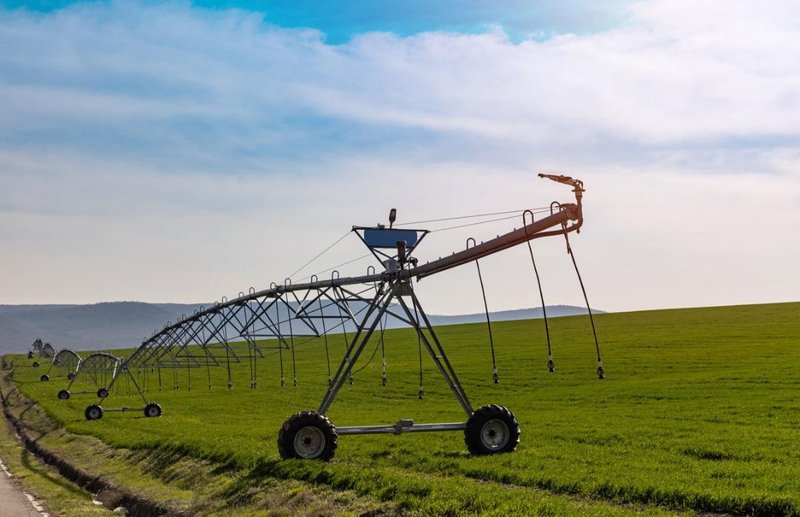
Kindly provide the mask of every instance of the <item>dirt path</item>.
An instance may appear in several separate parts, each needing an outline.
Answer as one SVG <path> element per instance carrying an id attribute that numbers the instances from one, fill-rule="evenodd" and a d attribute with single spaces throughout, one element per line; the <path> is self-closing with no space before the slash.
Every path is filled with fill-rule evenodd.
<path id="1" fill-rule="evenodd" d="M 40 517 L 48 515 L 36 509 L 28 498 L 11 480 L 11 474 L 6 468 L 4 464 L 0 458 L 0 517 Z"/>

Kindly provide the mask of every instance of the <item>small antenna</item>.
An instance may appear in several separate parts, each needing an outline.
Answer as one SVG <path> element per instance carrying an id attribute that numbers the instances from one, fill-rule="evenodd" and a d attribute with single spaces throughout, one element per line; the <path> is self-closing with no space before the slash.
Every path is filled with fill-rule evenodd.
<path id="1" fill-rule="evenodd" d="M 390 211 L 389 216 L 390 229 L 391 229 L 396 219 L 396 208 L 392 208 Z"/>

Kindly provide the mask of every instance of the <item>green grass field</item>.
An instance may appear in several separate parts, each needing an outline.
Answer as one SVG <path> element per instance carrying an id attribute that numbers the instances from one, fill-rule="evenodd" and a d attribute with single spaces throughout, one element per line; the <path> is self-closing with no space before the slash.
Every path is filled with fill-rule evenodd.
<path id="1" fill-rule="evenodd" d="M 21 390 L 73 433 L 92 435 L 115 447 L 156 450 L 211 460 L 261 477 L 298 480 L 389 502 L 404 511 L 434 514 L 553 514 L 685 511 L 767 515 L 798 515 L 800 503 L 800 303 L 606 314 L 596 317 L 607 379 L 597 380 L 591 331 L 585 316 L 550 320 L 557 372 L 548 373 L 542 320 L 496 323 L 494 327 L 500 384 L 493 384 L 485 325 L 441 327 L 437 331 L 475 407 L 496 402 L 516 413 L 523 435 L 515 453 L 478 457 L 468 456 L 461 432 L 341 437 L 332 463 L 279 459 L 276 446 L 277 431 L 287 417 L 300 409 L 316 409 L 326 388 L 327 374 L 322 339 L 297 346 L 298 387 L 293 387 L 289 354 L 284 355 L 287 386 L 279 387 L 278 356 L 272 351 L 259 361 L 259 385 L 251 390 L 246 362 L 234 367 L 234 389 L 227 390 L 225 368 L 211 368 L 213 389 L 209 390 L 206 368 L 191 370 L 191 391 L 186 371 L 179 371 L 181 390 L 172 390 L 172 372 L 162 371 L 163 389 L 159 392 L 155 374 L 148 375 L 148 398 L 163 405 L 163 417 L 150 420 L 137 413 L 108 413 L 99 421 L 87 422 L 82 410 L 97 398 L 76 396 L 67 401 L 56 400 L 55 393 L 66 385 L 66 379 L 38 382 L 43 369 L 16 368 L 15 378 Z M 344 388 L 328 414 L 335 425 L 390 424 L 403 417 L 419 422 L 464 421 L 464 414 L 428 358 L 424 357 L 424 401 L 417 398 L 417 340 L 410 329 L 386 332 L 389 386 L 381 387 L 380 354 Z M 121 386 L 103 406 L 138 404 Z M 343 337 L 329 337 L 333 357 L 342 357 Z M 17 366 L 31 362 L 17 355 Z M 373 353 L 374 340 L 361 364 Z"/>

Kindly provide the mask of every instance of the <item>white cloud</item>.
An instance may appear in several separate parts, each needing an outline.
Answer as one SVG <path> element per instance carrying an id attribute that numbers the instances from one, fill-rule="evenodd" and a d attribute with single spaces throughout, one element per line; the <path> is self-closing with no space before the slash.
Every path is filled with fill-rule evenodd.
<path id="1" fill-rule="evenodd" d="M 538 205 L 563 196 L 563 190 L 533 182 L 533 171 L 567 171 L 587 182 L 587 227 L 575 242 L 594 304 L 611 309 L 796 299 L 800 281 L 792 266 L 800 246 L 787 230 L 798 226 L 800 134 L 800 6 L 792 1 L 734 5 L 721 1 L 656 0 L 635 5 L 627 26 L 588 36 L 560 35 L 545 41 L 510 42 L 497 28 L 484 35 L 426 33 L 404 38 L 382 33 L 364 34 L 343 45 L 329 46 L 315 30 L 284 30 L 265 25 L 256 14 L 234 11 L 204 11 L 182 3 L 80 4 L 48 14 L 0 10 L 0 74 L 0 238 L 3 242 L 1 302 L 60 302 L 111 299 L 198 301 L 279 280 L 355 224 L 372 224 L 394 205 L 409 219 Z M 523 255 L 516 253 L 486 261 L 500 309 L 536 304 L 536 299 L 517 285 L 530 274 Z M 553 304 L 581 301 L 568 268 L 561 243 L 541 243 L 543 260 L 553 275 L 545 281 Z M 475 281 L 466 269 L 427 282 L 433 312 L 479 310 L 480 306 L 452 298 L 452 285 Z M 420 253 L 443 253 L 464 245 L 462 235 L 427 243 Z M 332 256 L 329 265 L 361 253 L 356 245 Z"/>

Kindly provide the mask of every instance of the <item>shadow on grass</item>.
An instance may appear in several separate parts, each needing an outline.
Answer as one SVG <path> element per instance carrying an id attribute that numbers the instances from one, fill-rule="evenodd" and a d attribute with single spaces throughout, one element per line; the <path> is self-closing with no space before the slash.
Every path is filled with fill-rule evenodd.
<path id="1" fill-rule="evenodd" d="M 86 493 L 81 489 L 58 474 L 52 472 L 48 467 L 41 464 L 28 450 L 23 448 L 21 452 L 20 460 L 23 467 L 33 472 L 50 483 L 79 496 L 87 497 Z"/>

